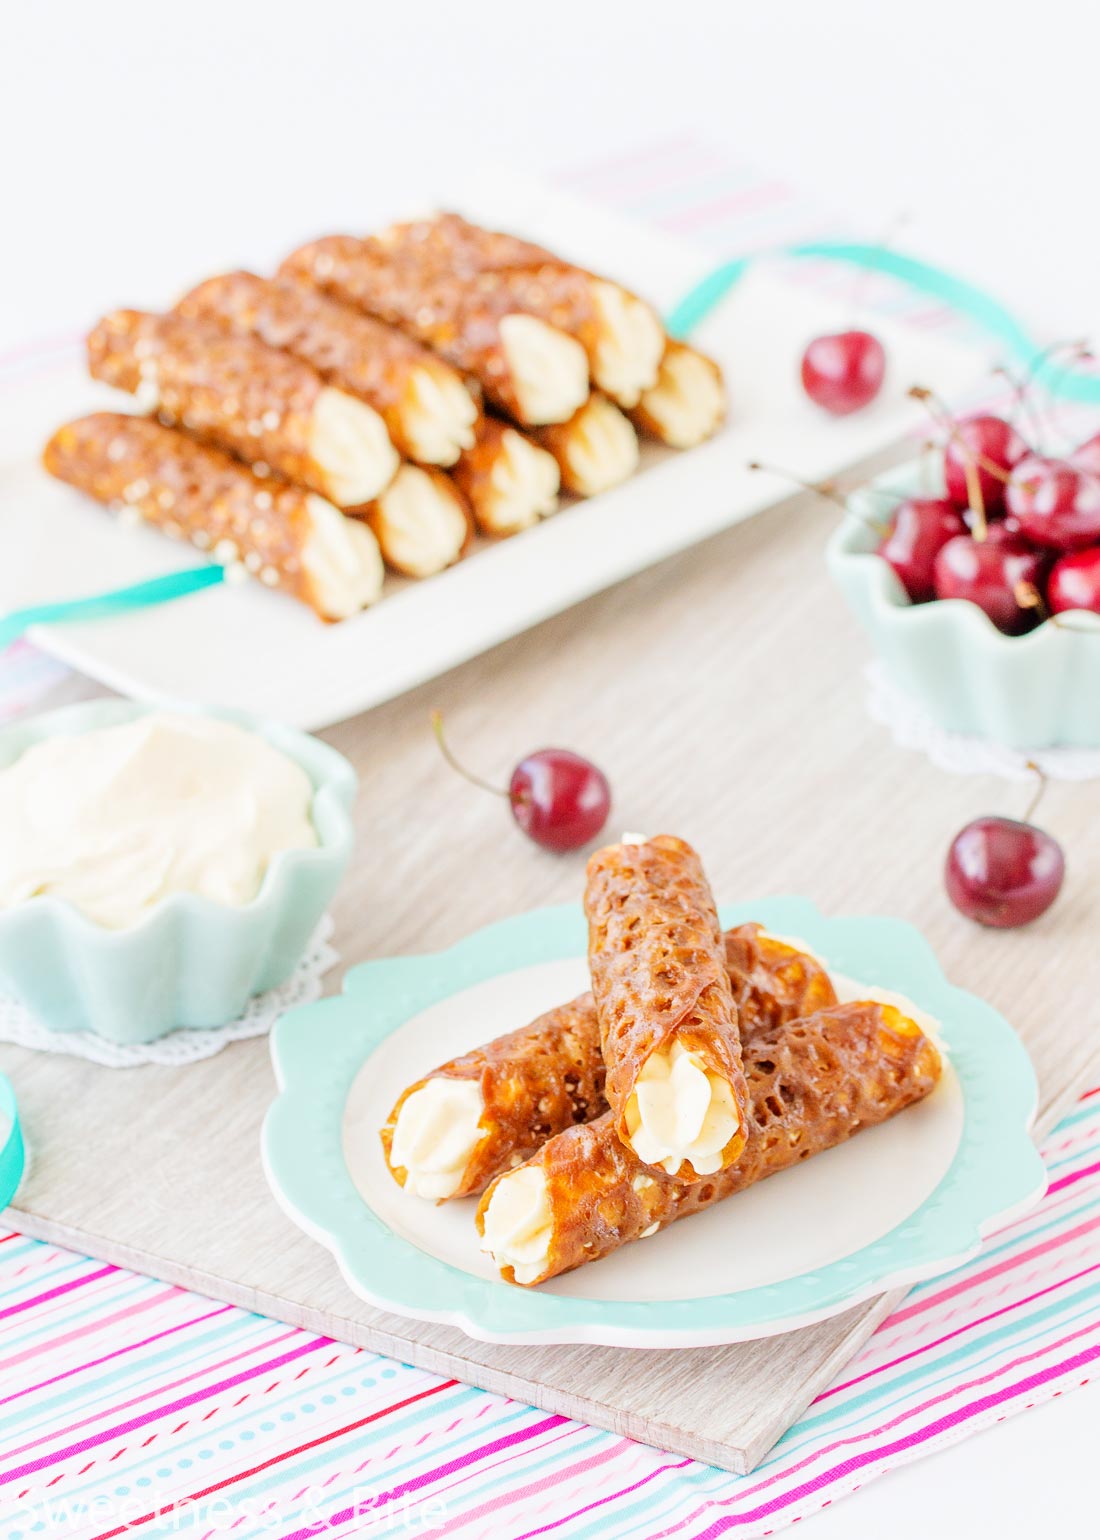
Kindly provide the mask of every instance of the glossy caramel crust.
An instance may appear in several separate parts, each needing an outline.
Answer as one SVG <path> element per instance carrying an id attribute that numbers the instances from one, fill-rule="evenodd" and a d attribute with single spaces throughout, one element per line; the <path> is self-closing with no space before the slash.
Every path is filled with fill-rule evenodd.
<path id="1" fill-rule="evenodd" d="M 664 834 L 645 843 L 608 846 L 594 853 L 587 866 L 585 908 L 589 930 L 588 958 L 607 1074 L 607 1094 L 621 1140 L 627 1139 L 626 1108 L 641 1069 L 653 1052 L 670 1046 L 675 1038 L 730 1084 L 741 1124 L 720 1155 L 723 1168 L 738 1158 L 744 1145 L 747 1101 L 738 1026 L 715 903 L 698 855 L 685 841 Z M 684 1180 L 696 1180 L 694 1168 L 685 1159 L 677 1175 Z"/>
<path id="2" fill-rule="evenodd" d="M 500 528 L 494 513 L 497 494 L 493 479 L 498 460 L 507 452 L 507 435 L 520 433 L 517 428 L 495 417 L 482 416 L 475 429 L 475 443 L 468 449 L 463 451 L 450 470 L 450 475 L 470 506 L 480 533 L 490 537 L 506 536 L 513 531 Z"/>
<path id="3" fill-rule="evenodd" d="M 308 286 L 240 271 L 213 277 L 186 295 L 175 308 L 178 314 L 189 319 L 217 323 L 237 333 L 251 336 L 270 347 L 286 351 L 310 366 L 326 380 L 369 404 L 382 416 L 395 446 L 405 457 L 416 458 L 405 427 L 406 412 L 415 405 L 416 371 L 449 376 L 461 386 L 461 377 L 433 353 L 396 328 L 332 300 Z"/>
<path id="4" fill-rule="evenodd" d="M 397 1116 L 403 1101 L 429 1077 L 480 1078 L 483 1067 L 492 1064 L 493 1103 L 486 1100 L 485 1133 L 456 1197 L 482 1192 L 492 1179 L 528 1157 L 544 1140 L 578 1122 L 593 1120 L 608 1111 L 598 1015 L 590 992 L 565 1005 L 549 1011 L 528 1025 L 433 1071 L 403 1092 L 381 1134 L 388 1158 Z M 755 1036 L 836 1000 L 830 981 L 817 959 L 761 935 L 760 925 L 738 926 L 725 934 L 727 958 L 743 978 L 752 978 L 751 989 L 734 982 L 734 994 L 742 999 L 740 1028 L 750 1052 Z M 498 1085 L 507 1088 L 500 1110 Z M 805 988 L 795 987 L 798 978 L 808 981 Z M 393 1171 L 402 1185 L 406 1173 Z M 774 980 L 776 996 L 767 993 Z"/>
<path id="5" fill-rule="evenodd" d="M 278 588 L 323 613 L 300 559 L 310 528 L 307 493 L 276 479 L 259 477 L 237 460 L 151 418 L 101 412 L 65 425 L 56 432 L 43 453 L 45 469 L 120 514 L 130 513 L 174 538 L 186 540 L 225 563 L 239 562 L 268 586 Z"/>
<path id="6" fill-rule="evenodd" d="M 577 338 L 593 361 L 599 341 L 599 319 L 591 294 L 591 279 L 594 275 L 519 237 L 477 226 L 454 213 L 442 213 L 430 219 L 395 224 L 374 238 L 374 244 L 404 266 L 414 266 L 424 275 L 452 274 L 485 289 L 493 279 L 504 285 L 515 307 Z"/>
<path id="7" fill-rule="evenodd" d="M 767 935 L 759 924 L 749 923 L 725 932 L 725 954 L 734 1000 L 738 1010 L 743 1038 L 763 1028 L 780 1026 L 787 1022 L 837 1004 L 837 998 L 829 975 L 817 959 Z"/>
<path id="8" fill-rule="evenodd" d="M 599 1052 L 597 1023 L 591 995 L 587 994 L 544 1014 L 524 1028 L 501 1037 L 438 1068 L 403 1092 L 380 1133 L 386 1158 L 395 1179 L 403 1186 L 408 1173 L 390 1162 L 393 1134 L 402 1104 L 430 1078 L 478 1080 L 483 1096 L 482 1134 L 463 1175 L 456 1197 L 480 1193 L 498 1173 L 522 1163 L 553 1135 L 598 1115 L 605 1109 L 603 1063 Z"/>
<path id="9" fill-rule="evenodd" d="M 739 1162 L 718 1174 L 690 1186 L 642 1164 L 616 1136 L 612 1113 L 551 1138 L 529 1162 L 543 1170 L 552 1225 L 547 1265 L 534 1284 L 606 1255 L 627 1243 L 701 1210 L 889 1118 L 930 1093 L 942 1071 L 939 1052 L 917 1025 L 891 1006 L 870 1002 L 832 1006 L 814 1016 L 762 1032 L 746 1051 L 746 1066 L 750 1097 L 749 1136 Z M 491 1185 L 478 1208 L 479 1234 L 493 1189 Z M 501 1270 L 508 1282 L 516 1282 L 511 1266 Z"/>
<path id="10" fill-rule="evenodd" d="M 328 497 L 327 479 L 309 451 L 313 409 L 325 383 L 310 365 L 250 337 L 229 332 L 218 324 L 122 309 L 104 318 L 87 338 L 89 369 L 94 377 L 136 395 L 165 422 L 176 423 L 238 456 L 248 464 L 274 469 L 290 480 Z"/>
<path id="11" fill-rule="evenodd" d="M 451 268 L 465 276 L 511 269 L 536 269 L 547 266 L 583 271 L 559 258 L 547 249 L 508 233 L 495 231 L 474 224 L 453 212 L 443 212 L 426 219 L 394 224 L 376 236 L 378 244 L 388 249 L 401 251 L 424 267 L 436 270 Z"/>
<path id="12" fill-rule="evenodd" d="M 402 248 L 389 249 L 378 240 L 332 235 L 298 249 L 281 265 L 280 276 L 314 286 L 341 303 L 359 309 L 403 330 L 462 372 L 474 376 L 491 402 L 522 423 L 525 418 L 514 388 L 500 334 L 500 321 L 515 312 L 536 313 L 568 332 L 592 321 L 592 307 L 586 278 L 568 269 L 549 269 L 542 277 L 523 271 L 489 271 L 475 276 L 433 268 Z"/>

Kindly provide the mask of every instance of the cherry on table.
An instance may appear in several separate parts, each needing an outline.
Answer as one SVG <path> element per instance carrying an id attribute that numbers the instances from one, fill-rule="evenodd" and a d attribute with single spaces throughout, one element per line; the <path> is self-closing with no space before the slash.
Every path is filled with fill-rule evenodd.
<path id="1" fill-rule="evenodd" d="M 1041 587 L 1046 561 L 1043 555 L 1018 535 L 1007 532 L 978 540 L 969 535 L 956 536 L 941 547 L 934 560 L 935 593 L 938 599 L 965 599 L 979 606 L 1002 632 L 1012 635 L 1021 634 L 1033 628 L 1039 619 L 1034 606 L 1021 602 L 1021 596 L 1034 593 Z"/>
<path id="2" fill-rule="evenodd" d="M 1047 602 L 1052 612 L 1061 613 L 1072 610 L 1085 610 L 1100 614 L 1100 547 L 1092 547 L 1062 555 L 1052 567 L 1047 583 Z"/>
<path id="3" fill-rule="evenodd" d="M 833 415 L 847 415 L 868 405 L 879 393 L 885 376 L 886 356 L 881 342 L 870 333 L 862 330 L 850 330 L 845 332 L 818 336 L 807 345 L 801 363 L 801 380 L 807 395 L 819 406 Z"/>
<path id="4" fill-rule="evenodd" d="M 944 477 L 948 498 L 965 508 L 971 504 L 976 487 L 986 513 L 995 513 L 1005 504 L 1005 490 L 1011 471 L 1028 452 L 1028 446 L 1016 429 L 1004 419 L 991 414 L 976 414 L 955 422 L 944 450 Z"/>
<path id="5" fill-rule="evenodd" d="M 553 850 L 568 851 L 586 844 L 600 832 L 608 818 L 611 802 L 610 788 L 605 775 L 591 762 L 570 750 L 547 748 L 526 756 L 516 767 L 510 779 L 509 794 L 513 815 L 517 823 L 536 843 Z"/>
<path id="6" fill-rule="evenodd" d="M 513 770 L 507 791 L 472 774 L 454 758 L 444 738 L 442 716 L 438 711 L 432 713 L 432 727 L 446 762 L 467 780 L 485 790 L 507 798 L 516 823 L 537 844 L 560 853 L 578 848 L 597 836 L 607 821 L 611 804 L 610 786 L 605 776 L 592 762 L 569 750 L 547 747 L 524 757 Z"/>
<path id="7" fill-rule="evenodd" d="M 1045 787 L 1045 776 L 1033 765 L 1039 776 L 1039 785 L 1023 820 L 991 815 L 974 819 L 956 835 L 949 848 L 945 866 L 945 885 L 952 903 L 964 916 L 993 928 L 1013 928 L 1029 923 L 1047 911 L 1057 897 L 1065 876 L 1065 857 L 1058 841 L 1031 821 Z"/>
<path id="8" fill-rule="evenodd" d="M 1067 461 L 1030 454 L 1017 463 L 1006 494 L 1005 505 L 1008 513 L 1016 519 L 1022 532 L 1036 543 L 1058 550 L 1078 549 L 1100 542 L 1100 478 Z"/>
<path id="9" fill-rule="evenodd" d="M 953 537 L 968 533 L 964 517 L 953 503 L 946 499 L 926 498 L 909 498 L 899 503 L 894 513 L 889 530 L 875 550 L 894 570 L 913 603 L 927 602 L 935 597 L 934 563 L 938 552 Z"/>

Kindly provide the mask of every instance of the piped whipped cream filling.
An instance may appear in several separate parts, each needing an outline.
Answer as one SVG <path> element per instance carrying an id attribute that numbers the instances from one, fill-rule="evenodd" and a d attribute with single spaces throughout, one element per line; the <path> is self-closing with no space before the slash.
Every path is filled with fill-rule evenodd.
<path id="1" fill-rule="evenodd" d="M 499 1268 L 512 1267 L 517 1284 L 530 1284 L 540 1277 L 548 1266 L 552 1221 L 544 1173 L 536 1166 L 523 1166 L 497 1180 L 484 1215 L 484 1226 L 480 1249 L 490 1255 Z"/>
<path id="2" fill-rule="evenodd" d="M 540 518 L 551 514 L 557 509 L 560 484 L 560 470 L 554 457 L 514 430 L 509 429 L 502 434 L 500 451 L 493 464 L 489 478 L 491 494 L 481 512 L 482 520 L 490 525 L 493 533 L 507 535 L 531 526 Z"/>
<path id="3" fill-rule="evenodd" d="M 647 1164 L 661 1167 L 672 1176 L 686 1159 L 699 1176 L 720 1170 L 722 1153 L 736 1133 L 740 1123 L 730 1084 L 724 1078 L 708 1070 L 702 1058 L 675 1038 L 669 1047 L 656 1050 L 643 1065 L 625 1110 L 628 1139 L 635 1154 Z"/>
<path id="4" fill-rule="evenodd" d="M 390 1162 L 393 1167 L 406 1169 L 405 1190 L 419 1197 L 439 1201 L 453 1196 L 459 1190 L 465 1169 L 481 1137 L 480 1120 L 484 1112 L 484 1099 L 477 1080 L 438 1077 L 428 1080 L 408 1096 L 400 1107 L 391 1142 Z"/>
<path id="5" fill-rule="evenodd" d="M 414 458 L 427 464 L 448 466 L 454 463 L 463 449 L 473 447 L 478 408 L 468 390 L 449 368 L 440 368 L 424 365 L 412 370 L 402 406 L 401 424 L 409 451 Z"/>
<path id="6" fill-rule="evenodd" d="M 371 530 L 359 521 L 349 518 L 321 497 L 311 494 L 307 499 L 310 527 L 301 554 L 303 570 L 310 581 L 317 606 L 329 619 L 338 620 L 350 617 L 380 597 L 384 579 L 384 566 L 378 542 Z"/>
<path id="7" fill-rule="evenodd" d="M 355 507 L 376 497 L 394 475 L 400 462 L 383 419 L 371 406 L 341 391 L 327 385 L 320 392 L 314 405 L 310 426 L 309 449 L 314 462 L 323 471 L 328 496 L 340 507 Z"/>
<path id="8" fill-rule="evenodd" d="M 574 338 L 536 318 L 515 312 L 502 318 L 499 329 L 503 351 L 522 418 L 527 424 L 538 425 L 568 421 L 589 395 L 588 359 L 583 348 Z"/>
<path id="9" fill-rule="evenodd" d="M 721 382 L 707 360 L 690 348 L 673 346 L 668 351 L 660 366 L 656 384 L 642 394 L 641 405 L 658 429 L 663 442 L 680 449 L 694 447 L 713 433 L 725 411 L 725 394 Z"/>
<path id="10" fill-rule="evenodd" d="M 637 467 L 639 455 L 638 438 L 630 422 L 616 406 L 604 396 L 593 395 L 571 424 L 562 452 L 565 459 L 565 479 L 571 490 L 583 496 L 595 495 L 616 485 L 629 477 Z"/>
<path id="11" fill-rule="evenodd" d="M 441 571 L 457 559 L 466 541 L 468 530 L 465 509 L 443 477 L 437 478 L 419 467 L 405 463 L 376 503 L 375 530 L 387 560 L 405 574 L 416 577 L 425 577 Z"/>
<path id="12" fill-rule="evenodd" d="M 590 288 L 599 323 L 593 370 L 595 382 L 622 406 L 631 407 L 637 404 L 642 391 L 655 384 L 666 341 L 664 330 L 651 307 L 616 284 L 593 278 Z"/>
<path id="13" fill-rule="evenodd" d="M 259 735 L 215 718 L 154 712 L 127 723 L 78 734 L 52 736 L 33 745 L 0 775 L 0 907 L 9 908 L 43 895 L 68 900 L 98 925 L 117 930 L 141 922 L 158 902 L 188 892 L 231 907 L 246 904 L 256 896 L 271 860 L 282 850 L 312 848 L 319 842 L 310 815 L 314 788 L 303 769 Z"/>

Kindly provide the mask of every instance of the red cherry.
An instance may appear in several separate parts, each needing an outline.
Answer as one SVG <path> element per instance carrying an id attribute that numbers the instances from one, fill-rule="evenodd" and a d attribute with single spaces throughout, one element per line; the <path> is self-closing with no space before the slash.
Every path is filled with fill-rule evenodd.
<path id="1" fill-rule="evenodd" d="M 472 774 L 453 756 L 444 737 L 442 715 L 438 711 L 432 713 L 432 728 L 446 762 L 472 784 L 508 799 L 515 822 L 534 842 L 554 851 L 569 851 L 586 843 L 599 833 L 608 819 L 611 803 L 610 785 L 603 773 L 590 761 L 569 750 L 548 748 L 526 756 L 515 768 L 506 791 Z"/>
<path id="2" fill-rule="evenodd" d="M 1100 476 L 1100 432 L 1079 446 L 1069 457 L 1073 464 L 1078 468 L 1092 475 Z"/>
<path id="3" fill-rule="evenodd" d="M 1012 425 L 997 416 L 982 414 L 960 419 L 944 449 L 944 473 L 947 496 L 963 508 L 970 506 L 971 494 L 967 474 L 969 466 L 972 478 L 976 476 L 984 508 L 987 513 L 996 513 L 1005 502 L 1005 482 L 1009 473 L 1028 452 L 1026 443 Z"/>
<path id="4" fill-rule="evenodd" d="M 524 758 L 513 771 L 509 788 L 513 817 L 526 834 L 538 844 L 555 851 L 567 851 L 580 847 L 595 837 L 605 825 L 610 811 L 611 795 L 608 780 L 592 762 L 570 751 L 561 749 L 543 749 Z"/>
<path id="5" fill-rule="evenodd" d="M 1034 609 L 1020 603 L 1021 584 L 1031 591 L 1040 585 L 1045 564 L 1043 556 L 1018 536 L 1006 534 L 979 541 L 968 535 L 958 536 L 948 541 L 939 551 L 934 562 L 935 592 L 939 599 L 966 599 L 978 605 L 998 628 L 1008 634 L 1020 634 L 1033 628 L 1039 621 Z"/>
<path id="6" fill-rule="evenodd" d="M 935 597 L 934 563 L 937 553 L 948 540 L 967 531 L 960 511 L 947 499 L 911 498 L 900 503 L 895 511 L 889 531 L 877 547 L 877 552 L 894 570 L 913 603 L 927 602 Z"/>
<path id="7" fill-rule="evenodd" d="M 1003 542 L 1009 538 L 1019 540 L 1026 544 L 1030 544 L 1023 535 L 1018 519 L 1012 514 L 1004 513 L 989 519 L 985 525 L 985 539 L 996 542 Z M 966 510 L 962 515 L 968 530 L 973 533 L 978 529 L 980 521 L 973 510 Z"/>
<path id="8" fill-rule="evenodd" d="M 1086 610 L 1100 613 L 1100 546 L 1065 554 L 1054 563 L 1047 584 L 1047 598 L 1050 609 L 1057 614 L 1071 610 Z"/>
<path id="9" fill-rule="evenodd" d="M 886 356 L 881 343 L 867 331 L 851 330 L 846 332 L 820 336 L 809 343 L 802 358 L 801 379 L 807 395 L 819 406 L 834 415 L 846 415 L 867 406 L 879 394 L 885 374 Z"/>
<path id="10" fill-rule="evenodd" d="M 1064 460 L 1054 460 L 1030 453 L 1016 465 L 1006 498 L 1007 511 L 1016 518 L 1023 533 L 1038 544 L 1061 550 L 1076 549 L 1100 542 L 1100 479 Z"/>
<path id="11" fill-rule="evenodd" d="M 1061 889 L 1065 868 L 1063 850 L 1051 835 L 1029 823 L 998 816 L 984 816 L 966 825 L 951 843 L 945 865 L 945 883 L 950 900 L 961 913 L 985 926 L 1010 929 L 1036 919 L 1050 907 Z"/>

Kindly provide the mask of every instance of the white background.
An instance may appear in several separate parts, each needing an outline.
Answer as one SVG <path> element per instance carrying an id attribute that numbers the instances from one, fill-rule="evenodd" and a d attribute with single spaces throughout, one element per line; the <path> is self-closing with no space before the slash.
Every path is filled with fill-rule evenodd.
<path id="1" fill-rule="evenodd" d="M 321 0 L 62 1 L 18 5 L 10 0 L 0 13 L 0 130 L 4 243 L 0 344 L 75 331 L 115 304 L 157 305 L 210 271 L 240 264 L 265 266 L 302 239 L 332 228 L 364 228 L 446 190 L 449 176 L 491 157 L 551 172 L 676 135 L 712 141 L 807 190 L 822 206 L 847 211 L 872 240 L 905 213 L 904 246 L 981 281 L 1054 338 L 1100 337 L 1099 11 L 1084 0 L 891 3 L 887 0 L 558 0 L 558 4 Z M 856 1538 L 1083 1533 L 1100 1416 L 1100 1393 L 1093 1386 L 881 1480 L 812 1522 L 811 1535 Z"/>

